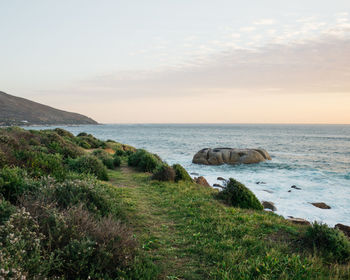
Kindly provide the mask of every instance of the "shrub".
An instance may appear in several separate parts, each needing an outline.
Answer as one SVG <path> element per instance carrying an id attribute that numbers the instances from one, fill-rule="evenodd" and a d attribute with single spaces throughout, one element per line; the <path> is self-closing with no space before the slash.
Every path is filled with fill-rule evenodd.
<path id="1" fill-rule="evenodd" d="M 64 168 L 62 156 L 59 154 L 48 154 L 44 152 L 35 151 L 19 151 L 16 155 L 17 159 L 22 163 L 20 164 L 26 167 L 31 176 L 36 177 L 41 177 L 46 175 L 50 175 L 60 180 L 64 179 L 66 170 Z"/>
<path id="2" fill-rule="evenodd" d="M 70 132 L 66 130 L 59 128 L 54 129 L 54 131 L 59 135 L 63 137 L 65 137 L 73 139 L 74 137 L 74 135 Z"/>
<path id="3" fill-rule="evenodd" d="M 102 161 L 102 162 L 107 168 L 112 169 L 114 168 L 114 164 L 113 157 L 105 151 L 101 149 L 96 149 L 98 150 L 94 150 L 92 154 Z"/>
<path id="4" fill-rule="evenodd" d="M 156 171 L 152 178 L 156 180 L 163 181 L 174 181 L 176 176 L 175 172 L 173 168 L 169 166 L 164 164 L 165 165 L 160 166 Z"/>
<path id="5" fill-rule="evenodd" d="M 326 258 L 340 262 L 344 263 L 350 261 L 350 240 L 340 231 L 336 229 L 330 228 L 325 224 L 321 224 L 316 222 L 312 224 L 312 226 L 307 228 L 305 239 L 306 243 L 320 250 Z"/>
<path id="6" fill-rule="evenodd" d="M 253 193 L 245 186 L 232 178 L 230 178 L 228 183 L 226 185 L 223 190 L 218 193 L 218 198 L 223 200 L 228 204 L 232 206 L 237 207 L 249 209 L 261 210 L 264 208 L 263 207 L 259 201 Z"/>
<path id="7" fill-rule="evenodd" d="M 37 223 L 30 214 L 23 208 L 13 213 L 0 229 L 0 240 L 1 246 L 0 248 L 1 268 L 6 268 L 10 272 L 4 279 L 26 279 L 25 274 L 31 279 L 35 276 L 39 275 L 42 269 L 41 254 L 42 253 L 40 244 L 44 237 L 39 232 Z"/>
<path id="8" fill-rule="evenodd" d="M 128 165 L 130 166 L 137 167 L 139 163 L 140 162 L 142 157 L 148 152 L 142 149 L 138 149 L 135 153 L 131 154 L 128 158 Z"/>
<path id="9" fill-rule="evenodd" d="M 55 183 L 42 181 L 42 185 L 52 185 L 45 189 L 45 196 L 51 198 L 51 200 L 56 202 L 58 206 L 62 209 L 66 209 L 73 206 L 77 205 L 82 204 L 86 210 L 88 210 L 92 212 L 103 216 L 108 214 L 113 208 L 113 204 L 108 195 L 106 190 L 98 181 L 94 180 L 67 180 L 61 183 L 53 182 Z"/>
<path id="10" fill-rule="evenodd" d="M 75 158 L 83 154 L 83 151 L 77 146 L 73 143 L 72 142 L 70 138 L 66 139 L 54 131 L 50 130 L 42 130 L 44 131 L 40 131 L 40 136 L 41 142 L 44 146 L 48 148 L 50 153 L 54 154 L 57 153 L 61 154 L 64 158 Z"/>
<path id="11" fill-rule="evenodd" d="M 137 244 L 130 229 L 128 228 L 118 220 L 114 220 L 111 216 L 104 217 L 97 221 L 92 215 L 80 207 L 76 207 L 68 210 L 68 225 L 77 227 L 80 231 L 85 233 L 88 237 L 94 241 L 96 250 L 93 261 L 90 262 L 97 268 L 99 274 L 107 272 L 107 271 L 113 275 L 116 271 L 115 267 L 124 267 L 131 264 L 135 253 Z"/>
<path id="12" fill-rule="evenodd" d="M 41 242 L 47 254 L 51 259 L 47 268 L 47 275 L 63 277 L 66 279 L 88 279 L 90 275 L 94 279 L 120 279 L 120 275 L 123 275 L 123 270 L 132 264 L 136 250 L 137 245 L 131 231 L 123 224 L 110 216 L 103 217 L 98 219 L 80 205 L 63 210 L 56 209 L 53 204 L 47 204 L 47 201 L 37 200 L 27 200 L 25 203 L 31 215 L 37 221 L 39 230 L 42 235 Z"/>
<path id="13" fill-rule="evenodd" d="M 175 176 L 175 181 L 177 182 L 182 180 L 183 181 L 187 181 L 191 182 L 193 181 L 192 179 L 186 170 L 179 164 L 175 164 L 172 166 L 174 170 L 176 175 Z"/>
<path id="14" fill-rule="evenodd" d="M 153 155 L 149 153 L 146 153 L 141 159 L 138 165 L 139 168 L 144 172 L 153 172 L 161 163 L 159 159 L 158 159 Z"/>
<path id="15" fill-rule="evenodd" d="M 0 170 L 0 193 L 4 198 L 12 203 L 16 203 L 21 195 L 27 192 L 31 192 L 37 189 L 38 185 L 33 181 L 27 178 L 27 174 L 24 170 L 17 167 L 13 168 L 6 167 Z"/>
<path id="16" fill-rule="evenodd" d="M 121 160 L 120 156 L 119 156 L 116 154 L 114 154 L 113 159 L 113 163 L 114 167 L 119 167 L 121 164 Z"/>
<path id="17" fill-rule="evenodd" d="M 77 137 L 76 136 L 75 141 L 80 147 L 84 141 L 84 143 L 83 145 L 86 145 L 86 142 L 90 147 L 91 148 L 104 148 L 106 147 L 106 143 L 94 137 L 93 135 L 89 134 L 82 132 L 84 133 L 79 133 Z"/>
<path id="18" fill-rule="evenodd" d="M 121 149 L 117 149 L 115 152 L 115 155 L 119 156 L 123 156 L 127 154 L 126 153 L 125 151 Z"/>
<path id="19" fill-rule="evenodd" d="M 7 162 L 6 156 L 0 149 L 0 168 L 4 167 Z"/>
<path id="20" fill-rule="evenodd" d="M 129 156 L 128 161 L 129 166 L 131 166 L 138 167 L 141 171 L 146 172 L 153 172 L 155 169 L 163 164 L 159 158 L 159 157 L 148 152 L 142 149 L 138 150 Z"/>
<path id="21" fill-rule="evenodd" d="M 9 202 L 5 200 L 0 198 L 0 225 L 7 221 L 10 216 L 15 212 L 16 208 Z"/>
<path id="22" fill-rule="evenodd" d="M 87 155 L 85 155 L 69 161 L 69 168 L 74 171 L 88 174 L 92 174 L 96 176 L 98 179 L 103 180 L 108 180 L 108 176 L 106 167 L 103 164 L 99 159 L 93 156 Z"/>

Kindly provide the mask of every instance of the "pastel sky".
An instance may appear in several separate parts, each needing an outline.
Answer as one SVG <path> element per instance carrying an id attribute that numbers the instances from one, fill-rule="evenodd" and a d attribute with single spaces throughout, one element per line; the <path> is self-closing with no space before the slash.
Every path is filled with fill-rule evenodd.
<path id="1" fill-rule="evenodd" d="M 244 1 L 222 0 L 130 0 L 126 1 L 110 0 L 0 0 L 0 90 L 58 108 L 85 114 L 103 123 L 343 123 L 350 124 L 350 0 L 296 0 L 292 1 L 276 0 L 250 0 Z"/>

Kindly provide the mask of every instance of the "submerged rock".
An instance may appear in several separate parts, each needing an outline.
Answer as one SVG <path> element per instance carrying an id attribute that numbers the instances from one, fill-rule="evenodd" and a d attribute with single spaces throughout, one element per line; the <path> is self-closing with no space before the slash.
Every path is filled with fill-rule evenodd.
<path id="1" fill-rule="evenodd" d="M 343 232 L 346 236 L 350 238 L 350 226 L 347 226 L 339 223 L 335 225 L 335 228 Z"/>
<path id="2" fill-rule="evenodd" d="M 301 188 L 294 185 L 293 185 L 290 187 L 297 190 L 301 190 Z"/>
<path id="3" fill-rule="evenodd" d="M 228 164 L 247 164 L 258 163 L 267 160 L 271 160 L 270 155 L 263 149 L 246 149 L 224 148 L 216 148 L 214 149 L 206 148 L 201 150 L 195 154 L 192 161 L 193 163 L 209 165 L 220 165 L 225 163 Z"/>
<path id="4" fill-rule="evenodd" d="M 330 206 L 323 202 L 316 202 L 314 203 L 310 203 L 314 206 L 322 209 L 331 209 L 331 208 Z"/>
<path id="5" fill-rule="evenodd" d="M 211 187 L 207 181 L 203 176 L 201 176 L 197 178 L 196 176 L 194 179 L 195 183 L 196 183 L 203 186 L 210 187 Z"/>
<path id="6" fill-rule="evenodd" d="M 273 191 L 264 189 L 263 191 L 264 191 L 271 194 L 273 193 Z"/>
<path id="7" fill-rule="evenodd" d="M 264 209 L 269 209 L 273 211 L 277 211 L 277 209 L 274 204 L 273 202 L 267 201 L 262 201 L 262 206 L 263 204 Z"/>
<path id="8" fill-rule="evenodd" d="M 222 185 L 218 184 L 214 184 L 213 187 L 217 187 L 223 189 L 224 187 Z"/>
<path id="9" fill-rule="evenodd" d="M 259 185 L 260 184 L 267 184 L 265 183 L 267 182 L 259 181 L 255 183 Z"/>

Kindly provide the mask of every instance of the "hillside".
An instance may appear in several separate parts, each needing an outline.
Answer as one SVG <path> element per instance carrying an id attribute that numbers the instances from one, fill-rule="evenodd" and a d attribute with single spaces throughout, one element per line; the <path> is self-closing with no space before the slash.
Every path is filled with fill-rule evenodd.
<path id="1" fill-rule="evenodd" d="M 23 125 L 28 124 L 33 125 L 47 125 L 70 124 L 97 124 L 97 122 L 90 118 L 80 114 L 68 112 L 60 110 L 35 102 L 22 98 L 10 95 L 0 91 L 0 125 Z"/>
<path id="2" fill-rule="evenodd" d="M 294 224 L 282 217 L 254 206 L 256 198 L 242 185 L 231 180 L 222 191 L 196 184 L 180 165 L 168 166 L 159 156 L 112 140 L 102 141 L 87 133 L 81 133 L 76 136 L 62 129 L 36 131 L 13 127 L 0 128 L 0 279 L 135 279 L 139 280 L 176 279 L 258 280 L 275 279 L 291 280 L 308 279 L 350 279 L 350 242 L 342 232 L 322 224 L 302 225 Z M 238 204 L 232 204 L 236 197 Z"/>

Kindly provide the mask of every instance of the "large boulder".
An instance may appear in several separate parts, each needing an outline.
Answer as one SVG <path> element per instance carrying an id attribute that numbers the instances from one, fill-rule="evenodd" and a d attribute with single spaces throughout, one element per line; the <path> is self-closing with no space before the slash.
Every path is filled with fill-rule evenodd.
<path id="1" fill-rule="evenodd" d="M 224 148 L 214 148 L 216 149 L 205 148 L 196 153 L 193 158 L 192 162 L 198 164 L 212 165 L 231 164 L 242 164 L 240 163 L 247 164 L 258 163 L 267 160 L 271 160 L 270 155 L 263 149 L 246 149 Z"/>
<path id="2" fill-rule="evenodd" d="M 273 211 L 277 211 L 277 209 L 274 204 L 273 202 L 267 201 L 262 201 L 262 206 L 263 204 L 264 209 L 268 209 Z"/>
<path id="3" fill-rule="evenodd" d="M 194 179 L 194 182 L 197 184 L 207 187 L 211 187 L 209 183 L 208 184 L 207 180 L 202 176 L 198 177 L 199 178 L 195 177 Z"/>

